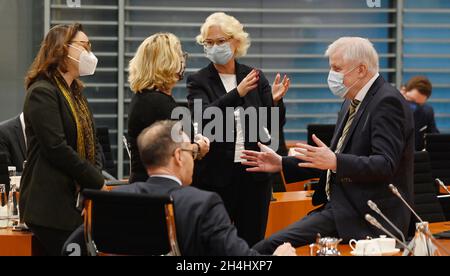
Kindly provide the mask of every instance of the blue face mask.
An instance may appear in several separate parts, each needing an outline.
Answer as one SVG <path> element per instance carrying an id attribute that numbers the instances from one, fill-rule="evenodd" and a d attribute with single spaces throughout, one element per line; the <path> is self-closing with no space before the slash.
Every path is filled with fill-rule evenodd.
<path id="1" fill-rule="evenodd" d="M 208 59 L 215 64 L 224 65 L 228 63 L 233 56 L 229 41 L 219 46 L 217 45 L 212 46 L 214 47 L 204 47 L 204 51 Z"/>
<path id="2" fill-rule="evenodd" d="M 328 78 L 328 84 L 329 88 L 334 95 L 339 97 L 344 98 L 348 92 L 359 80 L 355 81 L 356 82 L 349 87 L 344 86 L 344 79 L 345 75 L 351 72 L 359 66 L 357 66 L 345 73 L 345 74 L 337 72 L 333 70 L 330 70 Z"/>

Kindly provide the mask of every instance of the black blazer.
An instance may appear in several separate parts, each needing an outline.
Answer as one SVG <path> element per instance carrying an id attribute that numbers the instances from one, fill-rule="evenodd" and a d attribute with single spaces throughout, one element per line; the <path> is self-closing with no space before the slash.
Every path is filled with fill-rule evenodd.
<path id="1" fill-rule="evenodd" d="M 200 190 L 193 187 L 182 187 L 175 181 L 170 179 L 159 177 L 151 177 L 145 182 L 139 182 L 129 185 L 120 187 L 116 191 L 158 195 L 171 195 L 174 201 L 174 210 L 178 241 L 182 255 L 187 256 L 247 256 L 260 255 L 255 251 L 250 249 L 245 241 L 237 236 L 237 230 L 231 222 L 223 203 L 219 196 L 215 193 Z"/>
<path id="2" fill-rule="evenodd" d="M 424 139 L 424 135 L 427 133 L 440 133 L 436 126 L 434 111 L 431 105 L 425 104 L 422 106 L 418 106 L 414 113 L 415 135 L 415 150 L 420 151 L 425 148 Z"/>
<path id="3" fill-rule="evenodd" d="M 0 152 L 5 154 L 7 157 L 7 161 L 9 166 L 15 166 L 18 172 L 22 172 L 23 168 L 23 163 L 26 158 L 26 148 L 24 136 L 20 120 L 20 116 L 16 117 L 0 123 Z"/>
<path id="4" fill-rule="evenodd" d="M 224 121 L 233 120 L 234 126 L 234 116 L 226 117 L 225 112 L 227 107 L 244 107 L 242 108 L 254 107 L 258 110 L 259 107 L 274 107 L 271 88 L 270 84 L 261 71 L 258 86 L 258 87 L 248 93 L 245 97 L 241 98 L 238 93 L 236 88 L 227 93 L 218 73 L 212 62 L 208 66 L 191 75 L 187 78 L 188 98 L 189 107 L 195 119 L 194 100 L 202 100 L 202 111 L 209 107 L 217 107 L 222 110 Z M 196 170 L 201 177 L 198 180 L 201 187 L 203 185 L 221 187 L 225 186 L 229 180 L 229 173 L 232 169 L 234 164 L 234 158 L 235 142 L 216 142 L 212 141 L 209 152 L 202 161 L 198 162 Z M 251 150 L 259 150 L 256 142 L 249 142 L 249 126 L 257 124 L 259 126 L 257 140 L 262 141 L 260 134 L 266 133 L 257 122 L 249 122 L 247 117 L 245 124 L 245 148 Z M 238 85 L 250 72 L 253 68 L 247 66 L 236 62 L 236 76 Z M 280 132 L 285 123 L 285 115 L 286 111 L 282 99 L 277 106 L 280 112 L 279 117 Z M 268 178 L 269 174 L 263 173 L 255 173 L 251 175 L 256 179 L 261 180 Z M 271 133 L 270 119 L 270 112 L 268 112 L 269 117 L 265 126 Z M 224 139 L 227 135 L 225 124 L 223 129 Z M 203 120 L 203 128 L 210 121 L 208 120 Z M 235 138 L 235 133 L 231 133 L 230 136 Z M 271 136 L 278 135 L 272 133 Z M 282 138 L 284 144 L 284 135 Z M 259 111 L 257 115 L 259 119 Z"/>
<path id="5" fill-rule="evenodd" d="M 97 149 L 96 153 L 97 166 L 92 165 L 86 160 L 80 158 L 76 151 L 77 139 L 77 132 L 76 125 L 68 104 L 63 95 L 51 81 L 43 79 L 36 82 L 28 89 L 24 105 L 24 113 L 28 145 L 27 164 L 24 170 L 21 181 L 20 206 L 20 216 L 28 224 L 69 231 L 73 230 L 82 223 L 82 218 L 76 207 L 77 196 L 76 183 L 82 188 L 99 189 L 103 186 L 104 182 L 101 172 L 101 158 Z"/>
<path id="6" fill-rule="evenodd" d="M 387 187 L 391 183 L 397 186 L 402 194 L 409 203 L 413 203 L 413 186 L 414 132 L 412 111 L 401 94 L 380 76 L 371 87 L 359 108 L 342 148 L 342 153 L 337 154 L 337 170 L 331 182 L 331 204 L 339 236 L 344 239 L 372 237 L 380 233 L 367 223 L 363 217 L 366 213 L 370 213 L 379 220 L 382 224 L 395 233 L 381 218 L 376 215 L 366 206 L 369 199 L 374 201 L 384 213 L 406 236 L 410 220 L 410 213 L 400 200 L 393 195 Z M 299 160 L 292 158 L 283 158 L 283 170 L 288 182 L 292 182 L 296 179 L 305 179 L 310 176 L 311 170 L 301 169 L 297 166 Z M 331 149 L 335 150 L 347 118 L 350 101 L 346 99 L 339 114 L 335 131 L 331 144 Z M 316 206 L 327 202 L 325 191 L 326 170 L 320 179 L 319 188 L 314 194 L 313 202 Z"/>
<path id="7" fill-rule="evenodd" d="M 130 145 L 131 159 L 131 169 L 129 183 L 138 182 L 142 182 L 147 180 L 148 176 L 140 158 L 137 143 L 137 139 L 140 133 L 146 128 L 150 126 L 154 123 L 161 120 L 167 120 L 171 119 L 172 110 L 178 106 L 173 97 L 157 90 L 143 90 L 142 92 L 133 95 L 129 110 L 128 125 L 128 141 Z"/>

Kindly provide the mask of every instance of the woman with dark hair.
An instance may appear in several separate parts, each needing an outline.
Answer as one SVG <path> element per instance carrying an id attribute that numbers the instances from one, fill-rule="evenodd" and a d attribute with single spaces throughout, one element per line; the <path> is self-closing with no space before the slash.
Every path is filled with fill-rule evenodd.
<path id="1" fill-rule="evenodd" d="M 76 206 L 78 192 L 84 188 L 97 189 L 103 188 L 104 180 L 101 173 L 101 158 L 95 135 L 94 121 L 86 99 L 82 93 L 83 85 L 78 77 L 94 74 L 98 60 L 91 51 L 91 44 L 79 23 L 71 25 L 59 25 L 52 28 L 46 36 L 36 57 L 26 77 L 25 84 L 27 91 L 24 107 L 24 116 L 26 127 L 26 135 L 28 144 L 27 161 L 21 181 L 20 206 L 21 220 L 25 222 L 43 246 L 47 255 L 60 255 L 63 244 L 73 230 L 82 224 L 82 217 Z"/>

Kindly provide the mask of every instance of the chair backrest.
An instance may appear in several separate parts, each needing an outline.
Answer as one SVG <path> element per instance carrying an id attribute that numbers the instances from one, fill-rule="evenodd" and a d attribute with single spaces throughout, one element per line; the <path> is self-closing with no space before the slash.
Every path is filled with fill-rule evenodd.
<path id="1" fill-rule="evenodd" d="M 328 146 L 330 146 L 333 135 L 334 134 L 335 126 L 334 124 L 309 124 L 307 127 L 307 143 L 310 145 L 316 145 L 312 139 L 312 135 L 315 134 L 322 141 Z"/>
<path id="2" fill-rule="evenodd" d="M 434 178 L 438 178 L 442 180 L 445 184 L 450 185 L 450 134 L 439 134 L 425 134 L 425 148 L 427 152 L 429 152 L 431 163 L 432 174 Z"/>
<path id="3" fill-rule="evenodd" d="M 414 157 L 414 198 L 415 210 L 417 213 L 424 221 L 433 222 L 445 221 L 445 217 L 441 206 L 437 197 L 437 192 L 435 183 L 431 173 L 430 161 L 428 152 L 424 151 L 415 152 Z"/>
<path id="4" fill-rule="evenodd" d="M 107 172 L 112 175 L 116 175 L 115 171 L 115 167 L 113 155 L 110 142 L 109 131 L 107 127 L 100 127 L 96 128 L 96 135 L 99 142 L 102 148 L 104 159 L 103 169 Z"/>
<path id="5" fill-rule="evenodd" d="M 168 196 L 164 195 L 158 196 L 118 192 L 111 192 L 88 190 L 84 190 L 86 212 L 85 217 L 85 238 L 88 251 L 90 255 L 100 255 L 104 254 L 123 255 L 180 255 L 176 235 L 176 230 L 173 209 L 173 200 Z"/>

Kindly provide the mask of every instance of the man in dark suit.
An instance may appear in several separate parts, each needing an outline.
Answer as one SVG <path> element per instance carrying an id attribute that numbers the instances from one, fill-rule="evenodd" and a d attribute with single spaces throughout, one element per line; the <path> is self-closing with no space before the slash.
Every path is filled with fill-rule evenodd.
<path id="1" fill-rule="evenodd" d="M 247 161 L 243 164 L 253 167 L 247 171 L 257 171 L 274 172 L 283 170 L 287 182 L 309 178 L 311 170 L 322 170 L 318 191 L 314 192 L 313 205 L 323 204 L 321 208 L 281 231 L 255 245 L 254 249 L 264 254 L 283 242 L 290 242 L 295 247 L 314 242 L 317 232 L 324 236 L 337 236 L 347 241 L 352 238 L 363 239 L 367 236 L 375 237 L 381 233 L 364 220 L 364 214 L 369 213 L 375 217 L 387 228 L 395 233 L 384 221 L 370 210 L 367 205 L 368 200 L 373 200 L 392 222 L 406 235 L 410 221 L 410 212 L 388 189 L 389 184 L 395 184 L 407 201 L 411 202 L 413 195 L 413 149 L 414 137 L 412 113 L 403 96 L 378 74 L 378 56 L 373 46 L 368 40 L 356 37 L 340 38 L 330 45 L 326 53 L 329 57 L 331 70 L 328 81 L 332 93 L 345 98 L 338 118 L 330 149 L 314 135 L 313 139 L 318 147 L 298 143 L 298 155 L 294 157 L 282 158 L 261 144 L 261 152 L 245 151 Z"/>
<path id="2" fill-rule="evenodd" d="M 138 182 L 119 188 L 115 191 L 149 194 L 170 194 L 174 201 L 177 235 L 182 255 L 193 256 L 223 256 L 227 255 L 242 256 L 260 255 L 254 250 L 250 249 L 247 243 L 242 239 L 238 237 L 236 229 L 231 222 L 220 197 L 215 193 L 200 190 L 189 186 L 191 184 L 195 157 L 198 153 L 196 146 L 190 143 L 190 139 L 181 129 L 181 124 L 171 121 L 161 121 L 142 131 L 138 139 L 138 146 L 141 158 L 151 176 L 146 182 Z M 295 249 L 288 244 L 284 244 L 272 254 L 281 255 L 295 255 Z"/>
<path id="3" fill-rule="evenodd" d="M 23 163 L 26 158 L 26 146 L 25 135 L 24 131 L 25 127 L 22 113 L 18 116 L 0 123 L 0 153 L 4 153 L 7 157 L 7 161 L 9 166 L 15 166 L 18 172 L 23 172 Z"/>
<path id="4" fill-rule="evenodd" d="M 432 93 L 432 83 L 424 76 L 415 76 L 409 80 L 402 93 L 409 102 L 414 114 L 415 138 L 415 147 L 416 151 L 420 151 L 424 149 L 424 136 L 428 133 L 440 133 L 436 126 L 434 111 L 431 105 L 426 104 Z"/>

